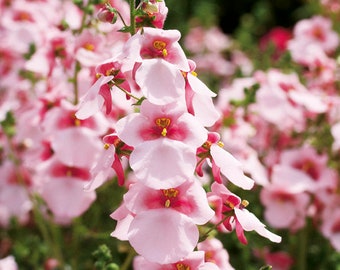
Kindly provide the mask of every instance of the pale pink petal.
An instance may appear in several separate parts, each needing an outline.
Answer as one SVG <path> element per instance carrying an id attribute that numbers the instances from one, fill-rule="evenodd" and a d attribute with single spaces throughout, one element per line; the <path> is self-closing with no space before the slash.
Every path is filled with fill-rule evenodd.
<path id="1" fill-rule="evenodd" d="M 52 141 L 51 145 L 54 152 L 57 158 L 68 166 L 87 167 L 91 168 L 95 159 L 99 154 L 102 148 L 102 144 L 99 138 L 98 138 L 87 128 L 76 127 L 74 128 L 69 128 L 56 132 L 55 137 Z"/>
<path id="2" fill-rule="evenodd" d="M 121 219 L 117 221 L 117 224 L 114 231 L 109 235 L 112 237 L 114 237 L 122 241 L 128 241 L 128 234 L 131 222 L 133 221 L 134 217 L 130 214 L 128 214 L 128 215 Z"/>
<path id="3" fill-rule="evenodd" d="M 83 192 L 83 186 L 84 182 L 71 177 L 66 177 L 62 179 L 59 178 L 57 179 L 52 178 L 42 186 L 42 191 L 41 195 L 45 201 L 47 205 L 52 212 L 54 216 L 55 221 L 60 224 L 66 224 L 70 223 L 72 219 L 81 215 L 87 210 L 96 198 L 96 192 Z"/>
<path id="4" fill-rule="evenodd" d="M 122 141 L 129 145 L 134 147 L 143 142 L 144 142 L 142 135 L 140 131 L 142 128 L 150 125 L 150 121 L 152 125 L 153 124 L 150 119 L 139 113 L 132 113 L 122 118 L 116 123 L 116 127 L 115 127 L 117 134 Z"/>
<path id="5" fill-rule="evenodd" d="M 245 175 L 244 174 L 241 163 L 236 159 L 228 152 L 219 146 L 215 144 L 213 144 L 210 149 L 213 158 L 217 166 L 221 168 L 221 173 L 230 181 L 234 184 L 244 189 L 248 190 L 252 188 L 254 184 L 254 180 L 253 180 Z"/>
<path id="6" fill-rule="evenodd" d="M 296 207 L 291 203 L 281 203 L 281 204 L 273 202 L 273 205 L 267 207 L 264 213 L 265 219 L 268 223 L 271 226 L 275 228 L 289 228 L 289 227 L 293 222 L 296 217 L 296 211 L 292 210 Z"/>
<path id="7" fill-rule="evenodd" d="M 260 221 L 254 214 L 250 212 L 246 209 L 242 209 L 236 208 L 234 209 L 237 219 L 245 231 L 255 231 L 260 235 L 269 239 L 270 241 L 275 242 L 281 242 L 281 237 L 271 232 L 266 229 L 264 224 L 260 222 Z"/>
<path id="8" fill-rule="evenodd" d="M 130 157 L 130 165 L 138 179 L 148 186 L 155 189 L 166 189 L 175 187 L 183 183 L 188 179 L 191 178 L 194 172 L 196 164 L 196 153 L 191 148 L 179 141 L 171 140 L 165 138 L 165 139 L 154 140 L 145 142 L 137 146 L 133 151 Z"/>
<path id="9" fill-rule="evenodd" d="M 216 93 L 212 92 L 202 81 L 195 76 L 190 73 L 187 74 L 187 79 L 193 91 L 198 94 L 210 97 L 215 97 L 216 95 Z"/>
<path id="10" fill-rule="evenodd" d="M 184 96 L 185 81 L 182 74 L 178 68 L 164 60 L 160 59 L 149 59 L 143 61 L 141 65 L 136 72 L 136 83 L 140 86 L 143 93 L 148 100 L 152 103 L 162 105 L 172 102 L 178 99 L 182 96 Z"/>
<path id="11" fill-rule="evenodd" d="M 205 263 L 197 268 L 199 269 L 197 270 L 220 270 L 220 268 L 215 264 L 210 262 L 206 262 L 208 263 Z"/>
<path id="12" fill-rule="evenodd" d="M 99 93 L 100 87 L 104 84 L 112 80 L 114 76 L 101 76 L 92 86 L 88 91 L 85 96 L 83 96 L 80 100 L 79 110 L 75 114 L 78 119 L 85 119 L 91 116 L 97 112 L 101 109 L 104 103 L 104 99 L 103 98 Z"/>
<path id="13" fill-rule="evenodd" d="M 298 193 L 306 191 L 312 191 L 315 187 L 314 183 L 308 175 L 302 171 L 287 165 L 275 165 L 273 168 L 272 179 L 272 183 L 278 186 L 282 186 L 283 187 L 287 190 L 292 193 Z"/>
<path id="14" fill-rule="evenodd" d="M 193 96 L 192 104 L 193 103 L 194 114 L 195 116 L 204 126 L 209 127 L 215 124 L 218 119 L 219 119 L 221 115 L 220 114 L 216 109 L 214 104 L 211 98 L 206 96 L 196 94 L 196 95 Z"/>
<path id="15" fill-rule="evenodd" d="M 135 217 L 130 226 L 128 236 L 130 243 L 138 253 L 150 261 L 163 264 L 176 262 L 188 256 L 193 250 L 197 243 L 199 236 L 198 229 L 191 219 L 184 215 L 172 209 L 156 209 L 143 212 Z"/>
<path id="16" fill-rule="evenodd" d="M 92 180 L 84 185 L 84 190 L 87 191 L 92 191 L 94 190 L 103 184 L 108 178 L 108 177 L 112 171 L 111 167 L 115 157 L 114 158 L 115 149 L 113 145 L 110 145 L 108 149 L 104 149 L 101 151 L 103 151 L 96 164 L 91 170 L 90 173 L 91 171 Z"/>

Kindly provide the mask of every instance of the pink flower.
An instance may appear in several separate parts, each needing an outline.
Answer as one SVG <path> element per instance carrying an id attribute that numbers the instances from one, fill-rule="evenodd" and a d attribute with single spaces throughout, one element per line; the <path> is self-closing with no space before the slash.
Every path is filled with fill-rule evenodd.
<path id="1" fill-rule="evenodd" d="M 293 32 L 294 38 L 292 39 L 297 39 L 305 44 L 312 43 L 317 45 L 321 47 L 326 53 L 330 53 L 334 51 L 338 47 L 339 43 L 339 37 L 336 32 L 332 30 L 331 20 L 325 17 L 319 16 L 314 16 L 314 17 L 307 19 L 300 20 L 295 26 Z"/>
<path id="2" fill-rule="evenodd" d="M 220 137 L 218 133 L 210 132 L 208 135 L 208 140 L 197 151 L 197 155 L 199 159 L 198 164 L 196 171 L 199 176 L 203 175 L 202 167 L 205 160 L 211 161 L 212 172 L 216 182 L 222 183 L 221 173 L 230 181 L 234 184 L 244 189 L 250 189 L 254 186 L 254 181 L 243 173 L 242 164 L 230 154 L 230 153 L 223 149 L 223 146 L 219 140 Z"/>
<path id="3" fill-rule="evenodd" d="M 212 27 L 208 29 L 204 29 L 204 28 L 199 26 L 191 29 L 187 36 L 185 38 L 185 47 L 193 53 L 197 54 L 207 52 L 205 51 L 214 52 L 222 52 L 227 49 L 231 46 L 231 41 L 228 36 L 227 36 L 217 27 Z"/>
<path id="4" fill-rule="evenodd" d="M 90 177 L 89 168 L 68 166 L 60 162 L 54 156 L 40 165 L 38 171 L 40 182 L 38 190 L 42 197 L 53 214 L 55 222 L 59 224 L 69 224 L 72 220 L 72 219 L 81 215 L 87 210 L 96 198 L 96 195 L 94 191 L 90 192 L 84 192 L 83 189 L 84 182 L 89 181 Z"/>
<path id="5" fill-rule="evenodd" d="M 78 61 L 84 66 L 88 67 L 92 67 L 97 65 L 106 59 L 110 57 L 110 55 L 108 51 L 104 49 L 104 43 L 105 41 L 104 36 L 95 33 L 88 29 L 85 29 L 77 39 L 75 46 L 75 56 Z"/>
<path id="6" fill-rule="evenodd" d="M 141 104 L 140 113 L 131 114 L 118 121 L 116 127 L 117 133 L 120 139 L 129 145 L 135 147 L 130 157 L 130 165 L 139 180 L 152 188 L 168 188 L 175 187 L 186 181 L 193 174 L 196 163 L 196 159 L 195 155 L 197 147 L 201 145 L 206 139 L 207 132 L 204 128 L 191 114 L 187 113 L 183 104 L 177 103 L 173 103 L 161 106 L 153 104 L 146 100 Z M 162 161 L 167 160 L 167 162 Z"/>
<path id="7" fill-rule="evenodd" d="M 334 190 L 337 185 L 337 179 L 336 172 L 328 167 L 328 158 L 326 154 L 318 154 L 316 150 L 310 146 L 306 145 L 300 148 L 290 149 L 285 150 L 281 154 L 281 160 L 280 165 L 291 166 L 291 169 L 286 170 L 297 170 L 302 173 L 304 178 L 308 178 L 309 180 L 306 179 L 305 182 L 309 181 L 309 190 L 316 192 L 318 192 L 322 189 L 329 189 Z M 300 177 L 299 181 L 303 181 L 302 177 Z"/>
<path id="8" fill-rule="evenodd" d="M 29 196 L 29 191 L 31 188 L 32 183 L 30 173 L 22 167 L 17 167 L 8 160 L 1 164 L 0 169 L 0 176 L 1 174 L 0 183 L 0 226 L 5 227 L 9 226 L 11 218 L 16 218 L 19 224 L 24 224 L 28 222 L 29 218 L 29 213 L 33 206 Z"/>
<path id="9" fill-rule="evenodd" d="M 248 205 L 248 201 L 243 201 L 237 196 L 228 190 L 224 185 L 214 182 L 211 187 L 211 191 L 208 195 L 208 199 L 211 198 L 211 202 L 214 202 L 215 212 L 216 217 L 213 221 L 218 223 L 223 222 L 219 225 L 224 229 L 230 231 L 235 227 L 236 232 L 237 236 L 241 243 L 247 244 L 247 240 L 244 234 L 244 231 L 255 231 L 262 236 L 267 238 L 273 242 L 281 242 L 281 237 L 268 231 L 263 223 L 253 214 L 244 208 Z"/>
<path id="10" fill-rule="evenodd" d="M 184 95 L 185 82 L 183 77 L 181 71 L 189 71 L 188 61 L 183 51 L 178 42 L 181 34 L 176 30 L 166 30 L 144 27 L 142 33 L 140 32 L 130 38 L 123 50 L 123 62 L 122 71 L 127 74 L 132 72 L 132 76 L 141 89 L 146 98 L 153 103 L 163 105 L 167 103 L 172 102 Z M 167 83 L 163 84 L 165 80 Z"/>
<path id="11" fill-rule="evenodd" d="M 281 165 L 275 165 L 273 168 L 271 183 L 263 188 L 261 191 L 260 197 L 261 201 L 265 208 L 264 216 L 266 220 L 272 227 L 279 228 L 289 228 L 293 230 L 296 230 L 304 226 L 307 213 L 307 208 L 310 202 L 309 195 L 304 192 L 310 189 L 313 182 L 301 172 L 296 170 L 291 170 L 289 167 Z"/>
<path id="12" fill-rule="evenodd" d="M 290 40 L 292 36 L 292 34 L 289 30 L 282 27 L 276 27 L 272 29 L 269 32 L 263 36 L 260 41 L 260 48 L 264 49 L 268 47 L 271 43 L 275 46 L 276 54 L 273 54 L 277 56 L 286 50 L 288 40 Z"/>

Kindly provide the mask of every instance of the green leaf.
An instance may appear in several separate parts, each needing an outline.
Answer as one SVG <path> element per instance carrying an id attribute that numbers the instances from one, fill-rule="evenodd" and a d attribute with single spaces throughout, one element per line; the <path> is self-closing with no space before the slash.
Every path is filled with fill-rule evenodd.
<path id="1" fill-rule="evenodd" d="M 4 120 L 0 122 L 2 128 L 5 134 L 10 138 L 14 136 L 16 131 L 15 130 L 15 119 L 13 113 L 10 111 L 8 111 Z"/>
<path id="2" fill-rule="evenodd" d="M 139 106 L 143 103 L 142 102 L 147 98 L 143 96 L 144 97 L 142 97 L 135 103 L 132 105 Z"/>

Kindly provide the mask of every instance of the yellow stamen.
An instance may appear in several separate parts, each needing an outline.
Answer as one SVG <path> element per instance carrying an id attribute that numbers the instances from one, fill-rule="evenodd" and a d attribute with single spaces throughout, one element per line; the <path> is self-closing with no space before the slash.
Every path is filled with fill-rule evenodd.
<path id="1" fill-rule="evenodd" d="M 220 141 L 216 144 L 222 148 L 224 147 L 224 143 Z"/>
<path id="2" fill-rule="evenodd" d="M 110 145 L 107 143 L 104 144 L 104 149 L 107 150 L 109 149 Z"/>
<path id="3" fill-rule="evenodd" d="M 165 137 L 167 134 L 167 127 L 170 125 L 171 121 L 169 118 L 157 118 L 155 121 L 155 122 L 157 126 L 162 128 L 162 130 L 161 135 Z"/>
<path id="4" fill-rule="evenodd" d="M 85 49 L 90 51 L 94 51 L 95 47 L 92 43 L 87 43 L 83 45 L 83 49 L 84 47 Z"/>
<path id="5" fill-rule="evenodd" d="M 191 71 L 191 74 L 196 77 L 197 77 L 198 74 L 194 71 Z"/>
<path id="6" fill-rule="evenodd" d="M 167 134 L 167 129 L 165 128 L 164 127 L 161 133 L 161 135 L 165 137 Z"/>
<path id="7" fill-rule="evenodd" d="M 166 57 L 168 54 L 166 47 L 167 46 L 166 42 L 157 40 L 153 43 L 154 48 L 162 52 L 163 57 Z"/>
<path id="8" fill-rule="evenodd" d="M 76 118 L 74 121 L 75 126 L 79 127 L 81 125 L 81 121 L 80 120 Z"/>
<path id="9" fill-rule="evenodd" d="M 95 77 L 96 75 L 96 79 L 99 79 L 102 75 L 100 73 L 96 73 Z"/>
<path id="10" fill-rule="evenodd" d="M 161 50 L 165 49 L 167 44 L 163 41 L 161 41 L 156 40 L 153 44 L 154 48 L 156 48 L 156 49 L 161 51 Z"/>
<path id="11" fill-rule="evenodd" d="M 246 200 L 242 200 L 241 205 L 245 207 L 247 207 L 249 204 L 250 203 Z"/>
<path id="12" fill-rule="evenodd" d="M 190 266 L 184 265 L 186 264 L 178 263 L 176 265 L 176 269 L 179 270 L 190 270 Z"/>
<path id="13" fill-rule="evenodd" d="M 167 198 L 165 202 L 165 207 L 168 208 L 170 207 L 171 201 L 170 199 L 172 198 L 176 198 L 177 197 L 179 192 L 178 190 L 174 188 L 172 188 L 168 189 L 162 190 L 164 196 Z"/>
<path id="14" fill-rule="evenodd" d="M 167 199 L 165 202 L 165 207 L 168 208 L 169 208 L 171 203 L 170 199 Z"/>

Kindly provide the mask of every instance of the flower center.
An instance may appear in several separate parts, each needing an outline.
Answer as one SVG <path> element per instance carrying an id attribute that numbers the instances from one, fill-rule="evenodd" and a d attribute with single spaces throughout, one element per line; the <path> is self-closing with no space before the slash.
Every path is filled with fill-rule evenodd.
<path id="1" fill-rule="evenodd" d="M 162 190 L 163 195 L 166 197 L 165 206 L 167 208 L 169 208 L 171 203 L 171 199 L 176 198 L 178 196 L 179 192 L 180 191 L 174 188 L 172 188 L 168 189 Z M 183 269 L 185 269 L 184 267 Z"/>
<path id="2" fill-rule="evenodd" d="M 176 265 L 176 269 L 179 270 L 190 270 L 191 269 L 190 266 L 188 266 L 182 263 L 177 263 Z"/>
<path id="3" fill-rule="evenodd" d="M 162 128 L 161 135 L 165 137 L 167 134 L 167 129 L 171 122 L 172 121 L 168 118 L 157 118 L 155 121 L 156 125 L 161 128 Z"/>
<path id="4" fill-rule="evenodd" d="M 89 51 L 94 51 L 95 47 L 92 43 L 87 43 L 83 45 L 83 48 Z"/>
<path id="5" fill-rule="evenodd" d="M 163 41 L 162 41 L 157 40 L 153 42 L 153 47 L 162 53 L 163 57 L 166 57 L 168 54 L 166 47 L 168 45 Z"/>

